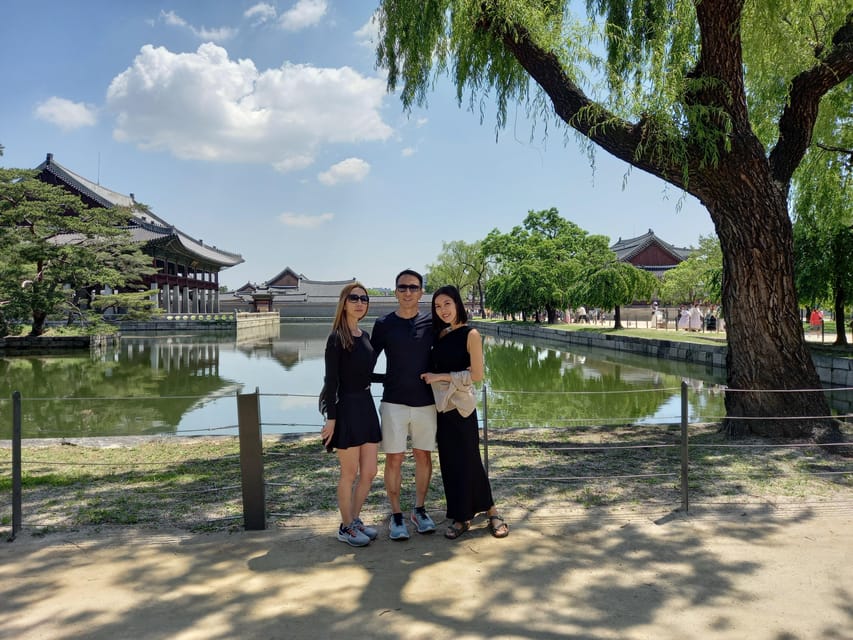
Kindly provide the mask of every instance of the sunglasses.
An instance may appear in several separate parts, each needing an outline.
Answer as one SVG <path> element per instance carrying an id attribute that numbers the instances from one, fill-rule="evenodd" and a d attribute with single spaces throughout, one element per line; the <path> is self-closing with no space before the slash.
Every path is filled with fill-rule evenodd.
<path id="1" fill-rule="evenodd" d="M 366 304 L 369 303 L 369 298 L 367 295 L 349 294 L 347 296 L 347 300 L 354 303 L 361 302 Z"/>
<path id="2" fill-rule="evenodd" d="M 416 292 L 421 289 L 421 285 L 411 284 L 398 284 L 396 287 L 397 291 L 402 293 L 407 291 L 412 292 Z"/>

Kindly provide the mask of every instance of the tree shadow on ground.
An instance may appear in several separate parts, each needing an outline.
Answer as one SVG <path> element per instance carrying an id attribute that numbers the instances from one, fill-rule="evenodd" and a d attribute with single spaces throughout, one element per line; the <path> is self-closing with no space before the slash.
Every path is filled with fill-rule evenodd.
<path id="1" fill-rule="evenodd" d="M 783 513 L 766 508 L 729 513 L 709 511 L 699 515 L 619 513 L 612 510 L 509 512 L 512 534 L 502 541 L 491 538 L 481 517 L 459 541 L 446 541 L 440 533 L 391 543 L 385 529 L 371 546 L 354 550 L 333 538 L 334 518 L 269 531 L 165 536 L 161 533 L 98 531 L 4 547 L 0 577 L 0 625 L 13 638 L 205 637 L 322 638 L 353 634 L 375 638 L 432 638 L 443 635 L 553 639 L 569 636 L 595 639 L 645 637 L 696 638 L 714 636 L 772 638 L 836 637 L 853 626 L 849 595 L 853 580 L 838 555 L 850 548 L 849 513 L 830 521 L 806 508 Z M 825 551 L 836 543 L 835 554 L 811 553 L 811 549 Z M 792 580 L 793 567 L 801 567 L 802 574 Z"/>

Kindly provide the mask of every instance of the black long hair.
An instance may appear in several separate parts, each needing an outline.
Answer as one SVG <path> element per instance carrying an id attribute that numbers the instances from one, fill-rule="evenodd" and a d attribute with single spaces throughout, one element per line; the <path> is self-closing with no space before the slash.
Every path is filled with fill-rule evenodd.
<path id="1" fill-rule="evenodd" d="M 432 310 L 432 324 L 434 332 L 438 334 L 449 325 L 439 318 L 436 312 L 434 303 L 436 298 L 440 295 L 445 295 L 451 298 L 456 306 L 457 318 L 457 323 L 464 324 L 468 322 L 468 314 L 458 289 L 453 285 L 445 285 L 440 287 L 433 293 L 431 306 Z"/>

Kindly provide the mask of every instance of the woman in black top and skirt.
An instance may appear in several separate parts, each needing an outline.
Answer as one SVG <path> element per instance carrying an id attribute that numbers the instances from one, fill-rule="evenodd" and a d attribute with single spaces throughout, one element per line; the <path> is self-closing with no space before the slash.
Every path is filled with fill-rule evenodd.
<path id="1" fill-rule="evenodd" d="M 359 328 L 358 323 L 368 312 L 369 298 L 365 287 L 358 281 L 345 286 L 340 295 L 332 330 L 326 344 L 324 385 L 320 400 L 321 410 L 327 417 L 321 432 L 323 443 L 330 452 L 336 448 L 341 470 L 337 488 L 337 495 L 341 521 L 337 536 L 339 540 L 354 546 L 365 546 L 378 535 L 375 528 L 364 525 L 359 515 L 377 471 L 378 444 L 381 440 L 380 424 L 370 389 L 370 379 L 376 360 L 367 332 Z"/>
<path id="2" fill-rule="evenodd" d="M 453 521 L 445 533 L 446 538 L 456 539 L 469 529 L 471 520 L 478 513 L 486 511 L 489 529 L 493 536 L 500 538 L 508 536 L 509 528 L 495 507 L 489 481 L 481 459 L 478 420 L 471 384 L 484 378 L 484 366 L 482 340 L 478 331 L 467 325 L 467 313 L 458 290 L 454 286 L 448 285 L 439 288 L 432 296 L 433 325 L 437 335 L 432 351 L 432 371 L 421 376 L 436 391 L 437 418 L 437 441 L 440 466 L 447 504 L 447 518 Z"/>

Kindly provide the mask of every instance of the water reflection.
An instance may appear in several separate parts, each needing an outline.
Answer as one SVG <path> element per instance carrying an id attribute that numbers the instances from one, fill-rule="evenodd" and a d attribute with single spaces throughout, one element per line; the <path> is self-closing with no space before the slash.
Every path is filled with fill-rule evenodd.
<path id="1" fill-rule="evenodd" d="M 569 350 L 544 347 L 523 341 L 487 337 L 485 347 L 489 389 L 489 422 L 497 427 L 560 426 L 595 424 L 622 424 L 638 422 L 678 422 L 680 418 L 680 387 L 682 380 L 687 380 L 695 392 L 689 394 L 689 420 L 694 421 L 724 414 L 722 393 L 706 393 L 705 387 L 717 390 L 724 381 L 724 371 L 684 363 L 653 359 L 615 351 L 590 349 Z"/>
<path id="2" fill-rule="evenodd" d="M 177 433 L 188 434 L 235 433 L 237 420 L 235 393 L 260 390 L 264 433 L 319 431 L 321 421 L 315 401 L 323 377 L 323 355 L 328 324 L 284 324 L 274 332 L 250 332 L 237 334 L 125 335 L 117 348 L 93 355 L 77 353 L 0 359 L 0 438 L 11 437 L 11 393 L 18 389 L 23 395 L 23 429 L 25 437 L 67 437 Z M 703 393 L 690 393 L 691 421 L 723 414 L 722 395 L 707 392 L 723 381 L 722 372 L 699 366 L 603 350 L 570 350 L 488 337 L 485 344 L 490 424 L 496 427 L 621 423 L 641 421 L 677 422 L 680 416 L 680 381 L 687 377 Z M 380 359 L 376 370 L 384 371 L 384 360 Z"/>

